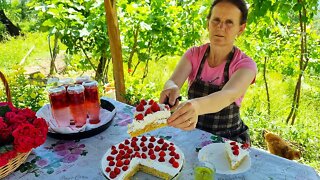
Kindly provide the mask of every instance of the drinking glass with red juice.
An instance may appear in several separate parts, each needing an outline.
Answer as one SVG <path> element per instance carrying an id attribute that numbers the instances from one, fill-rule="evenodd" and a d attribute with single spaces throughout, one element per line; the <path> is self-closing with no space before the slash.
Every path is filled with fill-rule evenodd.
<path id="1" fill-rule="evenodd" d="M 67 90 L 68 86 L 74 84 L 74 80 L 71 78 L 62 78 L 64 79 L 59 79 L 58 84 L 60 86 L 64 86 L 67 92 Z M 71 115 L 71 113 L 69 113 L 70 125 L 74 125 L 75 123 Z M 67 99 L 68 97 L 68 92 L 67 94 Z"/>
<path id="2" fill-rule="evenodd" d="M 67 90 L 68 94 L 70 111 L 73 119 L 75 122 L 76 127 L 81 127 L 86 124 L 87 115 L 85 107 L 84 86 L 76 84 L 74 85 L 69 85 Z"/>
<path id="3" fill-rule="evenodd" d="M 49 97 L 51 108 L 52 114 L 57 123 L 59 127 L 66 127 L 70 125 L 70 115 L 69 104 L 66 90 L 64 86 L 60 86 L 56 87 L 52 87 L 48 89 Z"/>
<path id="4" fill-rule="evenodd" d="M 97 81 L 86 81 L 88 82 L 83 82 L 83 85 L 85 89 L 85 102 L 90 124 L 97 124 L 100 122 L 99 118 L 100 108 L 99 93 L 98 89 L 98 85 Z"/>

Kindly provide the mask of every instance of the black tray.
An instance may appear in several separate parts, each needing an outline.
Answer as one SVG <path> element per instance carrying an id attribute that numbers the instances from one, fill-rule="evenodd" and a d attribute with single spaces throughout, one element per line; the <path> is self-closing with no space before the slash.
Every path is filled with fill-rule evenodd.
<path id="1" fill-rule="evenodd" d="M 57 139 L 70 140 L 74 140 L 79 139 L 88 138 L 100 133 L 107 129 L 111 124 L 116 114 L 116 110 L 114 105 L 110 102 L 105 99 L 100 99 L 101 107 L 113 113 L 110 121 L 107 123 L 103 125 L 93 129 L 86 131 L 75 133 L 64 134 L 48 132 L 47 136 Z"/>

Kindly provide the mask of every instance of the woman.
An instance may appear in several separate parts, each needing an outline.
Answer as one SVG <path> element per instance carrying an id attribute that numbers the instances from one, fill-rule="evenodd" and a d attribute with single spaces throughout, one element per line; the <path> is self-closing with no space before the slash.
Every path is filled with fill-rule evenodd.
<path id="1" fill-rule="evenodd" d="M 250 143 L 250 139 L 247 127 L 240 118 L 239 109 L 243 96 L 250 84 L 254 82 L 257 71 L 256 63 L 233 44 L 237 36 L 241 35 L 245 30 L 248 11 L 245 1 L 239 0 L 215 0 L 212 5 L 208 17 L 207 15 L 209 36 L 210 43 L 197 47 L 193 47 L 188 50 L 181 59 L 172 75 L 165 85 L 160 97 L 160 103 L 168 102 L 176 110 L 168 120 L 168 125 L 185 130 L 191 130 L 197 128 L 240 142 Z M 180 89 L 187 78 L 189 83 L 188 96 L 189 100 L 184 103 L 179 104 L 177 98 L 180 94 Z"/>

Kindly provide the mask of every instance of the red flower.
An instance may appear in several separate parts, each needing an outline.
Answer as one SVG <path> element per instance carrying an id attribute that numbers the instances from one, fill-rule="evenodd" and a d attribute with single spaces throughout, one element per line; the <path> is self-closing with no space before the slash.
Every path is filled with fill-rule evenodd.
<path id="1" fill-rule="evenodd" d="M 7 128 L 7 125 L 4 121 L 2 117 L 0 117 L 0 130 L 5 129 L 3 128 Z"/>
<path id="2" fill-rule="evenodd" d="M 9 120 L 15 117 L 16 115 L 16 113 L 11 111 L 12 112 L 8 112 L 5 114 L 5 118 L 9 119 Z"/>
<path id="3" fill-rule="evenodd" d="M 26 109 L 23 109 L 16 114 L 18 114 L 24 116 L 27 120 L 31 120 L 31 121 L 36 118 L 35 114 L 37 114 L 35 112 L 28 108 L 24 108 Z"/>
<path id="4" fill-rule="evenodd" d="M 22 136 L 24 137 L 19 137 L 14 139 L 14 146 L 15 150 L 17 150 L 19 152 L 24 153 L 29 151 L 33 148 L 35 143 L 34 142 L 34 138 L 30 137 L 28 137 Z"/>
<path id="5" fill-rule="evenodd" d="M 0 159 L 0 167 L 6 165 L 10 159 L 14 158 L 17 154 L 18 153 L 14 150 L 10 150 L 12 151 L 9 151 L 5 153 L 1 154 Z"/>
<path id="6" fill-rule="evenodd" d="M 33 121 L 33 125 L 37 128 L 41 128 L 46 127 L 44 128 L 48 130 L 48 125 L 46 121 L 42 118 L 38 118 Z"/>
<path id="7" fill-rule="evenodd" d="M 5 128 L 1 130 L 0 131 L 0 145 L 3 144 L 7 143 L 11 140 L 10 139 L 12 133 L 11 128 Z"/>
<path id="8" fill-rule="evenodd" d="M 0 167 L 6 165 L 10 159 L 14 158 L 18 153 L 22 153 L 29 152 L 32 148 L 36 148 L 45 142 L 48 130 L 48 126 L 46 122 L 43 118 L 37 118 L 34 111 L 28 108 L 21 109 L 13 107 L 12 103 L 6 103 L 0 102 L 0 106 L 6 106 L 10 107 L 3 113 L 4 117 L 0 117 L 0 146 L 4 146 L 5 152 L 2 151 L 0 154 Z"/>

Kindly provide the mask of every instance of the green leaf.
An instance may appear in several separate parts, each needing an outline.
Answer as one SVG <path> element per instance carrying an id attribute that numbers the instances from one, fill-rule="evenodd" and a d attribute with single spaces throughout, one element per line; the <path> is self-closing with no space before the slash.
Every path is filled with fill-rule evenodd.
<path id="1" fill-rule="evenodd" d="M 302 15 L 301 20 L 306 23 L 308 22 L 308 17 L 304 16 L 303 17 Z"/>
<path id="2" fill-rule="evenodd" d="M 0 146 L 0 154 L 3 153 L 5 153 L 12 150 L 13 149 L 13 145 L 9 144 L 11 145 L 6 145 Z"/>
<path id="3" fill-rule="evenodd" d="M 8 105 L 4 105 L 6 106 L 0 106 L 0 117 L 5 117 L 5 115 L 6 113 L 11 111 Z"/>
<path id="4" fill-rule="evenodd" d="M 54 170 L 53 168 L 49 168 L 48 170 L 47 168 L 47 173 L 50 174 L 51 174 L 55 171 Z"/>
<path id="5" fill-rule="evenodd" d="M 22 164 L 19 168 L 20 172 L 22 172 L 22 173 L 28 170 L 27 166 L 24 164 Z"/>
<path id="6" fill-rule="evenodd" d="M 216 143 L 223 142 L 223 140 L 220 136 L 212 135 L 210 139 L 212 140 L 212 142 Z"/>
<path id="7" fill-rule="evenodd" d="M 296 3 L 293 8 L 294 11 L 300 11 L 302 8 L 303 7 L 301 3 Z"/>

